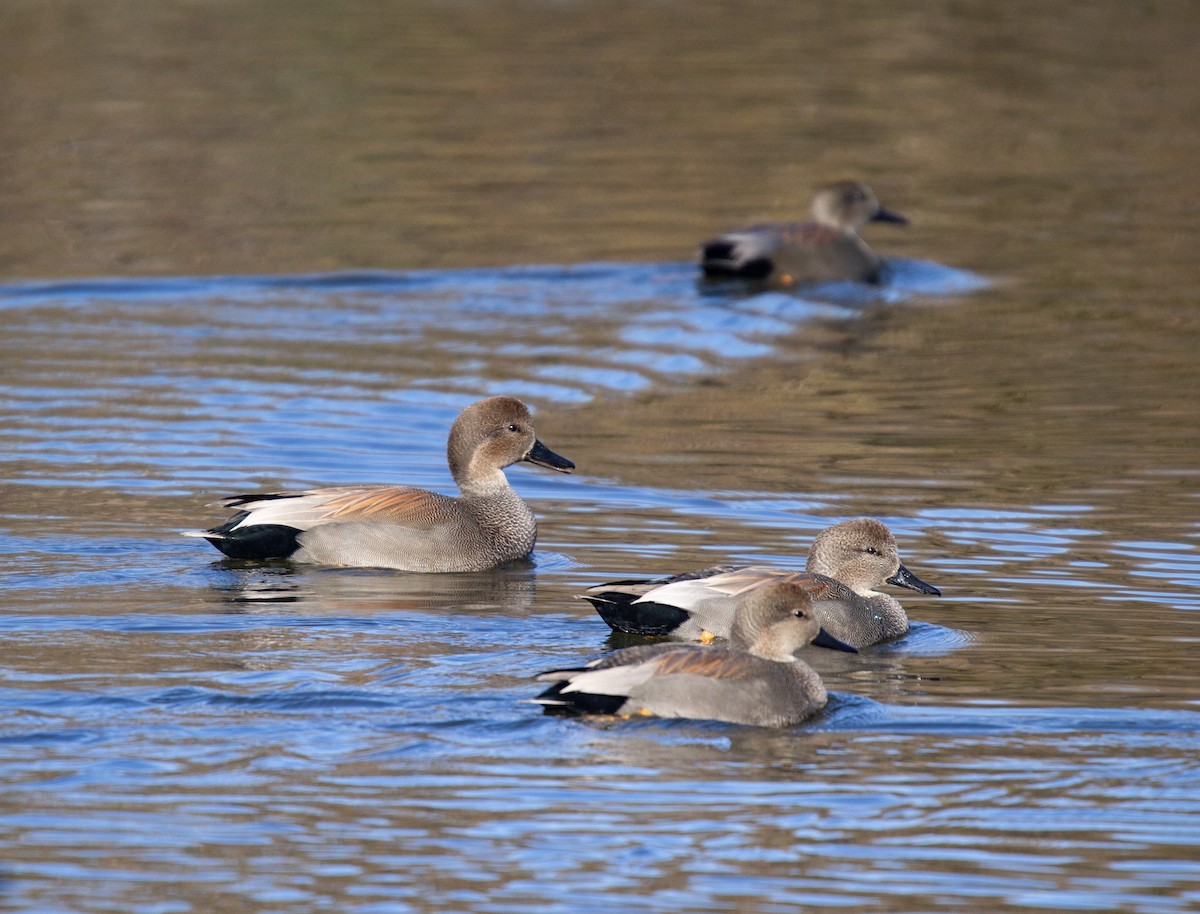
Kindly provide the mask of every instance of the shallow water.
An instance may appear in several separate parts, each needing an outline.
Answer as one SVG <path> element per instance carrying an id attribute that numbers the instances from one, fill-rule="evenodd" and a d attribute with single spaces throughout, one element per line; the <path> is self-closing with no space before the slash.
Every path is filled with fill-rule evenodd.
<path id="1" fill-rule="evenodd" d="M 14 912 L 795 910 L 806 906 L 858 911 L 1186 911 L 1200 908 L 1200 696 L 1193 650 L 1200 636 L 1200 478 L 1195 239 L 1195 10 L 1171 4 L 1028 7 L 843 7 L 832 21 L 776 6 L 483 3 L 344 8 L 144 7 L 110 3 L 9 6 L 0 15 L 17 41 L 1 86 L 11 143 L 0 218 L 0 576 L 0 902 Z M 900 591 L 914 624 L 907 638 L 857 655 L 812 654 L 834 698 L 818 719 L 783 732 L 686 721 L 577 721 L 541 715 L 532 675 L 619 643 L 576 594 L 595 582 L 737 560 L 797 566 L 817 529 L 861 513 L 882 517 L 896 532 L 905 564 L 944 591 L 940 600 Z M 204 543 L 177 535 L 222 518 L 208 503 L 228 493 L 313 484 L 398 481 L 451 491 L 443 454 L 447 426 L 466 402 L 504 391 L 532 403 L 541 440 L 579 464 L 570 478 L 516 466 L 509 476 L 540 517 L 535 561 L 488 574 L 432 576 L 224 561 Z M 809 186 L 849 171 L 868 177 L 888 205 L 914 217 L 909 231 L 868 230 L 894 269 L 881 289 L 834 285 L 786 294 L 698 284 L 686 256 L 703 234 L 747 218 L 793 215 Z"/>

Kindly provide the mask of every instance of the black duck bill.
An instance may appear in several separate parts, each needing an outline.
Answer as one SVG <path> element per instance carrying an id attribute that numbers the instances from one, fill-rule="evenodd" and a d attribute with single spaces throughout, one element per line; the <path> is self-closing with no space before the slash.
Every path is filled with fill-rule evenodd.
<path id="1" fill-rule="evenodd" d="M 859 653 L 858 648 L 840 640 L 828 633 L 823 626 L 812 641 L 812 645 L 830 649 L 853 653 Z"/>
<path id="2" fill-rule="evenodd" d="M 908 225 L 909 221 L 905 216 L 881 207 L 869 221 L 886 222 L 901 225 Z"/>
<path id="3" fill-rule="evenodd" d="M 910 589 L 920 593 L 940 596 L 941 592 L 938 588 L 921 580 L 901 564 L 896 573 L 887 579 L 887 583 Z"/>
<path id="4" fill-rule="evenodd" d="M 575 464 L 570 460 L 559 455 L 550 450 L 537 439 L 529 452 L 523 459 L 528 462 L 563 473 L 569 473 L 575 468 Z"/>

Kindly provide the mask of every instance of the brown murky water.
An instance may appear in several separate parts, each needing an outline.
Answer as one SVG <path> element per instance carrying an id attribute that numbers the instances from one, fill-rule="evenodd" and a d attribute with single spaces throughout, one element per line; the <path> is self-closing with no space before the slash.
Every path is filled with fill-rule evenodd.
<path id="1" fill-rule="evenodd" d="M 0 390 L 0 902 L 16 912 L 780 910 L 824 906 L 849 911 L 1192 911 L 1200 905 L 1200 697 L 1193 649 L 1200 635 L 1200 372 L 1196 368 L 1200 12 L 1185 3 L 948 4 L 462 3 L 145 4 L 103 1 L 0 6 Z M 608 630 L 574 595 L 596 581 L 736 560 L 796 565 L 821 527 L 859 513 L 883 517 L 897 533 L 906 563 L 945 595 L 903 597 L 915 624 L 907 639 L 852 657 L 815 657 L 835 700 L 809 725 L 781 732 L 690 722 L 584 722 L 544 717 L 529 703 L 536 671 L 606 649 Z M 431 576 L 229 563 L 179 532 L 217 519 L 206 501 L 259 487 L 392 479 L 446 490 L 444 430 L 463 403 L 503 390 L 534 404 L 541 438 L 580 465 L 569 479 L 517 468 L 509 473 L 542 522 L 536 564 L 478 576 Z M 895 267 L 889 286 L 756 294 L 699 288 L 688 260 L 701 237 L 748 220 L 798 216 L 816 184 L 847 175 L 865 178 L 912 226 L 867 230 Z"/>

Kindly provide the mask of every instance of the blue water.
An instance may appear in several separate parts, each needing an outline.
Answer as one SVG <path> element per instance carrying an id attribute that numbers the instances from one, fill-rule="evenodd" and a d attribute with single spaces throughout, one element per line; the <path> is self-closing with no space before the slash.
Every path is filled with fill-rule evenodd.
<path id="1" fill-rule="evenodd" d="M 1173 482 L 1030 488 L 1021 504 L 997 499 L 987 465 L 944 477 L 933 445 L 904 443 L 912 457 L 888 481 L 848 462 L 829 466 L 822 486 L 782 485 L 761 466 L 795 460 L 790 415 L 769 423 L 718 414 L 705 389 L 750 409 L 763 365 L 835 367 L 845 357 L 815 342 L 869 320 L 901 321 L 915 335 L 975 306 L 983 278 L 926 262 L 898 261 L 892 283 L 878 291 L 832 286 L 792 295 L 697 286 L 691 266 L 677 263 L 276 277 L 27 283 L 0 288 L 5 323 L 0 452 L 0 776 L 1 898 L 16 911 L 644 911 L 841 909 L 1183 911 L 1200 907 L 1200 695 L 1192 675 L 1200 574 L 1197 524 L 1128 514 L 1129 491 L 1153 508 L 1174 498 Z M 615 642 L 577 593 L 611 577 L 679 571 L 723 560 L 799 565 L 816 530 L 855 513 L 880 515 L 896 533 L 906 565 L 944 590 L 940 600 L 900 594 L 915 621 L 908 637 L 857 657 L 814 658 L 834 697 L 826 712 L 784 732 L 686 721 L 582 721 L 543 716 L 530 699 L 537 671 L 597 655 Z M 446 429 L 465 402 L 502 391 L 531 401 L 543 440 L 580 464 L 571 478 L 514 467 L 509 476 L 540 517 L 535 561 L 488 574 L 434 576 L 233 562 L 179 533 L 221 518 L 205 501 L 256 488 L 391 480 L 451 491 L 443 456 Z M 914 383 L 916 426 L 932 439 L 977 416 L 953 394 L 987 378 L 957 378 L 939 395 Z M 601 419 L 635 411 L 671 396 L 677 429 L 612 431 Z M 691 427 L 739 422 L 737 445 L 671 438 Z M 1137 458 L 1189 480 L 1191 468 L 1149 447 Z M 835 425 L 842 437 L 885 436 L 847 415 Z M 880 336 L 868 346 L 900 359 L 905 343 Z"/>

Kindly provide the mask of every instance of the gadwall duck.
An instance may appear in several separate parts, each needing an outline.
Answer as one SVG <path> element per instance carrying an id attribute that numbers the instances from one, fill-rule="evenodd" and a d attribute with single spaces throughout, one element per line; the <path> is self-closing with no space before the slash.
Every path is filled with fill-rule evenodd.
<path id="1" fill-rule="evenodd" d="M 841 522 L 817 534 L 812 544 L 804 572 L 756 566 L 741 567 L 721 566 L 661 579 L 619 581 L 592 587 L 582 595 L 614 630 L 636 634 L 667 636 L 677 640 L 708 640 L 729 635 L 737 607 L 759 589 L 781 579 L 799 585 L 812 596 L 822 628 L 836 639 L 861 648 L 906 634 L 909 622 L 901 604 L 893 597 L 876 589 L 886 582 L 930 595 L 940 595 L 939 589 L 920 580 L 900 562 L 895 538 L 885 525 L 875 519 L 862 518 Z"/>
<path id="2" fill-rule="evenodd" d="M 536 438 L 529 409 L 517 398 L 502 396 L 480 400 L 463 410 L 451 427 L 447 449 L 449 469 L 462 494 L 456 498 L 411 487 L 384 485 L 361 485 L 238 496 L 221 501 L 222 506 L 239 510 L 224 523 L 209 530 L 184 534 L 205 538 L 228 557 L 253 559 L 286 558 L 299 562 L 349 566 L 390 568 L 416 572 L 470 572 L 490 569 L 530 555 L 536 540 L 536 522 L 533 513 L 508 482 L 503 469 L 521 460 L 569 474 L 575 463 L 550 451 Z"/>
<path id="3" fill-rule="evenodd" d="M 581 668 L 549 671 L 536 678 L 554 683 L 533 700 L 549 711 L 703 719 L 762 726 L 788 726 L 798 723 L 826 706 L 827 694 L 819 676 L 794 653 L 814 640 L 821 630 L 808 591 L 792 582 L 776 581 L 758 589 L 734 611 L 728 647 L 664 643 L 636 646 L 615 651 Z M 853 646 L 825 639 L 828 646 L 854 652 Z"/>
<path id="4" fill-rule="evenodd" d="M 857 233 L 869 222 L 878 221 L 907 224 L 907 218 L 883 208 L 868 185 L 855 181 L 839 181 L 817 192 L 812 205 L 811 221 L 753 225 L 726 233 L 702 244 L 700 264 L 705 276 L 714 279 L 745 279 L 780 285 L 808 282 L 850 281 L 876 283 L 881 282 L 883 261 L 865 243 Z"/>

